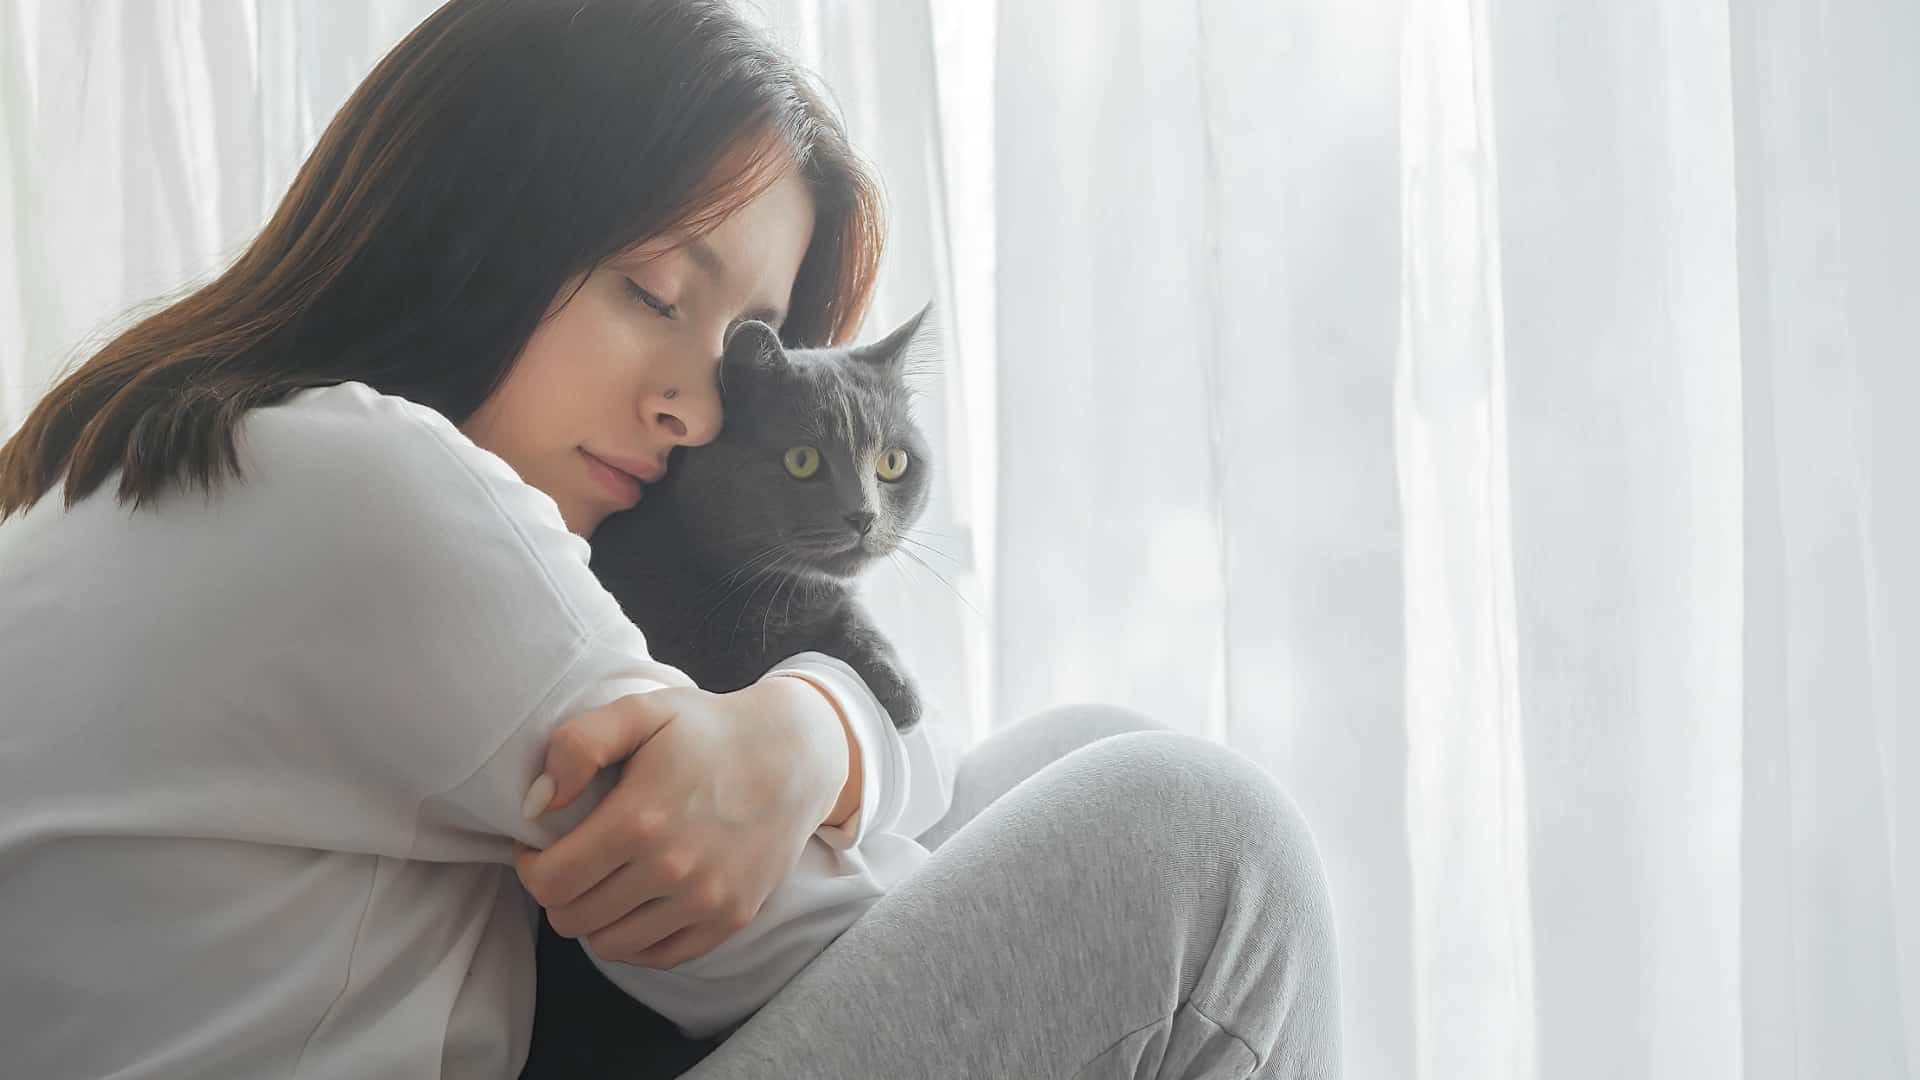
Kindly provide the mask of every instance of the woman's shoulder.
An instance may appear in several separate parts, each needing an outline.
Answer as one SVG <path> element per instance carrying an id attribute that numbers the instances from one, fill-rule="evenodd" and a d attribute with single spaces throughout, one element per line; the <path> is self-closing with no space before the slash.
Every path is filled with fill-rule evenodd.
<path id="1" fill-rule="evenodd" d="M 506 461 L 475 444 L 438 410 L 358 381 L 300 390 L 281 402 L 248 412 L 238 433 L 243 472 L 257 465 L 296 497 L 326 494 L 394 512 L 417 511 L 500 518 L 505 523 L 567 532 L 557 506 L 547 494 L 525 483 Z"/>
<path id="2" fill-rule="evenodd" d="M 401 396 L 385 393 L 361 382 L 351 381 L 297 391 L 277 404 L 257 408 L 246 414 L 240 429 L 244 452 L 251 451 L 274 466 L 310 459 L 317 467 L 339 470 L 360 466 L 367 481 L 428 479 L 443 482 L 449 475 L 472 474 L 483 483 L 520 483 L 519 478 L 506 462 L 472 442 L 441 412 Z"/>
<path id="3" fill-rule="evenodd" d="M 438 410 L 357 381 L 301 390 L 279 403 L 249 411 L 236 438 L 242 475 L 234 502 L 284 521 L 302 521 L 310 549 L 327 549 L 322 558 L 350 560 L 373 556 L 436 577 L 530 577 L 544 582 L 557 597 L 574 596 L 590 580 L 588 544 L 567 528 L 552 497 L 523 481 L 506 461 L 475 444 Z"/>

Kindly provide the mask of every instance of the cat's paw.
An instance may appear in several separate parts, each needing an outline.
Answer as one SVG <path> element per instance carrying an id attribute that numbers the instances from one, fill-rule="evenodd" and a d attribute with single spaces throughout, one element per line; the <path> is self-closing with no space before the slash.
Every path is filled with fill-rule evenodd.
<path id="1" fill-rule="evenodd" d="M 875 673 L 876 678 L 869 681 L 870 688 L 887 712 L 897 730 L 903 733 L 910 731 L 919 723 L 922 715 L 922 705 L 917 691 L 909 678 L 888 666 Z"/>

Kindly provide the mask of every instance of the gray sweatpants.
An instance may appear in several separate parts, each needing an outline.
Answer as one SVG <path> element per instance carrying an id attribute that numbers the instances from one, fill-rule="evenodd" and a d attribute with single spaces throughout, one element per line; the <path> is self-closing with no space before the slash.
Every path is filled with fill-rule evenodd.
<path id="1" fill-rule="evenodd" d="M 1268 773 L 1240 752 L 1113 707 L 1072 705 L 999 729 L 963 757 L 950 813 L 919 838 L 935 854 L 917 873 L 879 901 L 685 1077 L 689 1080 L 892 1080 L 1025 1080 L 1332 1078 L 1341 1073 L 1335 943 L 1323 870 L 1306 821 Z"/>

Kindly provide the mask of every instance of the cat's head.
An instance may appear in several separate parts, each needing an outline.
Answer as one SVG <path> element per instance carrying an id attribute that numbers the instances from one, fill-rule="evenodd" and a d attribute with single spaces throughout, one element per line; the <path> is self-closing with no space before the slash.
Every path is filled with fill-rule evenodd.
<path id="1" fill-rule="evenodd" d="M 929 499 L 931 479 L 929 447 L 911 414 L 913 392 L 904 379 L 909 355 L 924 347 L 926 308 L 880 340 L 863 346 L 786 350 L 771 327 L 755 320 L 741 324 L 728 337 L 721 369 L 725 426 L 713 443 L 677 449 L 664 485 L 669 517 L 696 557 L 717 572 L 779 568 L 846 580 L 902 545 L 901 536 L 917 522 Z"/>

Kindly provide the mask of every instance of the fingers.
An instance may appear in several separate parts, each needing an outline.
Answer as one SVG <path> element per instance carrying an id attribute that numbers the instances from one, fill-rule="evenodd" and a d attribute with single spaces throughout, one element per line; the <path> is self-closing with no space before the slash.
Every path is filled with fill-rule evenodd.
<path id="1" fill-rule="evenodd" d="M 548 906 L 547 921 L 560 936 L 586 941 L 595 955 L 607 960 L 666 970 L 712 951 L 752 922 L 754 913 L 724 900 L 724 891 L 714 882 L 663 883 L 637 864 L 628 864 L 571 902 Z M 528 863 L 517 860 L 524 879 Z M 652 896 L 635 906 L 633 898 Z M 529 857 L 543 854 L 526 848 Z"/>
<path id="2" fill-rule="evenodd" d="M 636 913 L 585 939 L 594 954 L 606 960 L 663 970 L 707 954 L 732 932 L 716 926 L 714 921 L 696 922 L 669 905 L 656 914 L 648 909 Z"/>
<path id="3" fill-rule="evenodd" d="M 658 808 L 636 810 L 622 788 L 616 788 L 581 822 L 552 845 L 520 865 L 521 882 L 539 903 L 550 909 L 572 903 L 628 863 L 645 858 L 658 881 L 670 884 L 689 869 L 687 856 L 658 855 L 650 849 L 662 844 L 667 823 Z"/>
<path id="4" fill-rule="evenodd" d="M 536 849 L 515 840 L 513 844 L 515 866 L 518 875 L 531 894 L 532 890 L 529 884 L 529 875 L 539 856 L 543 854 L 542 849 Z"/>
<path id="5" fill-rule="evenodd" d="M 556 783 L 550 774 L 543 772 L 533 783 L 524 797 L 521 810 L 523 819 L 531 820 L 543 813 L 551 806 L 556 790 Z"/>
<path id="6" fill-rule="evenodd" d="M 590 936 L 610 927 L 632 914 L 657 913 L 665 901 L 671 898 L 673 890 L 657 883 L 656 876 L 640 864 L 630 862 L 571 902 L 549 907 L 548 921 L 560 936 L 575 938 Z M 675 927 L 663 925 L 655 938 L 662 937 Z"/>
<path id="7" fill-rule="evenodd" d="M 672 709 L 665 707 L 671 699 L 648 700 L 653 694 L 626 695 L 606 705 L 580 714 L 557 727 L 549 737 L 543 774 L 532 783 L 523 803 L 523 816 L 530 819 L 542 813 L 562 809 L 584 792 L 600 769 L 626 760 L 673 718 Z"/>
<path id="8" fill-rule="evenodd" d="M 683 928 L 638 953 L 629 963 L 664 971 L 705 955 L 710 952 L 730 936 L 730 931 L 715 928 L 713 921 Z"/>

